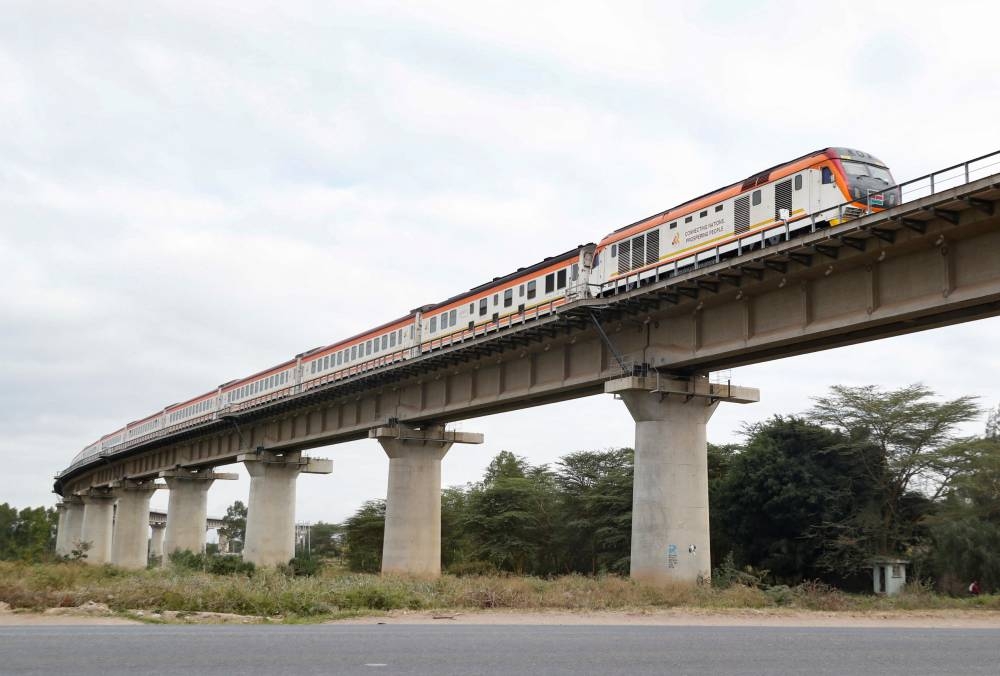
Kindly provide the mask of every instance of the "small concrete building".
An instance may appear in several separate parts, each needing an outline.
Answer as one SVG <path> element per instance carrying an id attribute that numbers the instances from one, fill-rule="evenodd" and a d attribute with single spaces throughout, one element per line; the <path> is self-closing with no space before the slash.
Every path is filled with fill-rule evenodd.
<path id="1" fill-rule="evenodd" d="M 873 567 L 873 588 L 875 593 L 890 596 L 898 595 L 906 585 L 906 567 L 910 562 L 906 560 L 887 558 L 877 558 L 872 561 Z"/>

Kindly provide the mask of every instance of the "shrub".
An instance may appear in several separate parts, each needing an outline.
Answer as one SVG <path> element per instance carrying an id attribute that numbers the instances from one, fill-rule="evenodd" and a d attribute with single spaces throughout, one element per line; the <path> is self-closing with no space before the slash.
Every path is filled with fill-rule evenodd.
<path id="1" fill-rule="evenodd" d="M 498 574 L 498 570 L 492 562 L 486 561 L 469 561 L 465 562 L 460 562 L 453 564 L 447 568 L 446 572 L 457 577 L 480 575 L 494 575 Z"/>

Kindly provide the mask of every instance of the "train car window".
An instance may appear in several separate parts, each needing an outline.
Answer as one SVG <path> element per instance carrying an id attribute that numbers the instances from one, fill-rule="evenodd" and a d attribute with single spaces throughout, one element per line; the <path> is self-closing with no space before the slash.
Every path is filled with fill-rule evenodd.
<path id="1" fill-rule="evenodd" d="M 556 288 L 558 289 L 562 289 L 566 287 L 566 279 L 567 277 L 565 269 L 557 271 Z"/>
<path id="2" fill-rule="evenodd" d="M 432 334 L 433 333 L 437 331 L 437 317 L 433 317 L 430 319 L 429 330 Z"/>
<path id="3" fill-rule="evenodd" d="M 700 211 L 699 217 L 703 218 L 708 216 L 708 211 L 706 210 L 701 212 Z"/>
<path id="4" fill-rule="evenodd" d="M 324 360 L 324 367 L 323 365 L 324 370 L 329 368 L 330 364 L 330 357 L 325 355 Z"/>
<path id="5" fill-rule="evenodd" d="M 352 346 L 351 349 L 351 359 L 352 361 L 356 359 L 357 357 L 357 346 Z"/>
<path id="6" fill-rule="evenodd" d="M 342 364 L 343 358 L 343 353 L 338 351 L 337 354 L 336 361 L 336 365 L 338 366 Z"/>
<path id="7" fill-rule="evenodd" d="M 316 363 L 317 362 L 313 361 L 311 362 L 310 363 L 311 371 L 309 372 L 314 373 L 315 373 L 316 369 Z"/>
<path id="8" fill-rule="evenodd" d="M 803 175 L 799 174 L 794 177 L 794 189 L 799 190 L 802 188 L 803 182 L 802 176 Z"/>
<path id="9" fill-rule="evenodd" d="M 692 216 L 687 216 L 685 219 L 685 223 L 689 223 L 692 222 L 693 218 Z"/>
<path id="10" fill-rule="evenodd" d="M 366 342 L 366 355 L 371 355 L 372 353 L 372 340 L 371 342 L 370 340 Z"/>
<path id="11" fill-rule="evenodd" d="M 494 294 L 493 299 L 493 305 L 498 307 L 499 303 L 499 294 Z"/>
<path id="12" fill-rule="evenodd" d="M 457 321 L 457 309 L 452 309 L 449 313 L 449 326 L 455 326 Z"/>
<path id="13" fill-rule="evenodd" d="M 555 274 L 551 273 L 546 275 L 544 280 L 545 282 L 545 293 L 548 294 L 553 292 L 555 288 Z"/>
<path id="14" fill-rule="evenodd" d="M 485 297 L 479 301 L 479 315 L 482 316 L 486 315 L 487 311 L 487 307 L 488 301 Z"/>
<path id="15" fill-rule="evenodd" d="M 752 193 L 752 205 L 756 206 L 760 204 L 762 200 L 761 191 L 757 190 Z"/>
<path id="16" fill-rule="evenodd" d="M 527 284 L 527 298 L 531 299 L 535 298 L 536 294 L 536 281 L 529 281 Z"/>
<path id="17" fill-rule="evenodd" d="M 830 184 L 834 183 L 834 179 L 832 171 L 829 167 L 822 167 L 822 178 L 821 180 L 823 184 Z"/>
<path id="18" fill-rule="evenodd" d="M 522 284 L 519 287 L 519 296 L 522 297 L 525 295 L 525 286 L 526 285 Z"/>
<path id="19" fill-rule="evenodd" d="M 719 212 L 723 210 L 723 205 L 721 204 L 717 205 L 716 205 L 714 209 L 715 212 Z"/>
<path id="20" fill-rule="evenodd" d="M 503 303 L 504 307 L 508 307 L 512 306 L 513 302 L 513 289 L 508 289 L 504 291 L 504 301 Z"/>
<path id="21" fill-rule="evenodd" d="M 676 220 L 675 222 L 671 222 L 669 225 L 669 229 L 676 229 L 677 225 L 677 224 Z"/>

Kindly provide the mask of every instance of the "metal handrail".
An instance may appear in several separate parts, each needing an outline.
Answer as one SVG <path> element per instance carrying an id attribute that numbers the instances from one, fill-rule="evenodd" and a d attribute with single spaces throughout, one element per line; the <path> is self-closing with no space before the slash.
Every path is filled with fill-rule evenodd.
<path id="1" fill-rule="evenodd" d="M 985 173 L 977 174 L 993 167 L 1000 167 L 1000 150 L 998 150 L 904 182 L 888 186 L 872 194 L 881 194 L 895 191 L 899 196 L 899 206 L 913 200 L 936 194 L 944 190 L 968 184 L 975 180 L 993 174 Z M 630 272 L 623 277 L 600 285 L 601 294 L 619 295 L 640 284 L 644 274 L 648 280 L 672 271 L 676 275 L 679 269 L 679 260 L 692 259 L 690 265 L 694 270 L 710 261 L 708 257 L 702 258 L 706 253 L 714 252 L 710 263 L 718 263 L 721 259 L 721 247 L 733 245 L 732 241 L 683 256 L 662 265 L 635 273 L 635 282 L 630 281 L 633 276 Z M 742 253 L 745 243 L 755 244 L 758 238 L 761 248 L 768 247 L 765 234 L 781 227 L 784 241 L 789 241 L 791 232 L 788 220 L 761 228 L 748 236 L 736 239 L 738 255 Z M 860 199 L 853 199 L 837 205 L 824 208 L 796 219 L 796 222 L 810 219 L 810 232 L 815 232 L 817 223 L 816 218 L 836 210 L 838 219 L 843 220 L 848 209 L 855 208 Z M 973 165 L 987 160 L 993 161 L 973 169 Z M 949 172 L 957 172 L 954 177 Z"/>
<path id="2" fill-rule="evenodd" d="M 966 185 L 976 179 L 991 175 L 987 173 L 973 178 L 973 174 L 994 167 L 1000 166 L 1000 150 L 903 182 L 888 186 L 874 194 L 888 193 L 895 190 L 900 197 L 898 206 L 904 204 L 903 195 L 908 195 L 907 201 L 936 194 L 945 189 Z M 60 477 L 97 457 L 107 457 L 155 438 L 169 436 L 177 432 L 179 428 L 190 427 L 193 423 L 203 422 L 206 416 L 198 417 L 159 429 L 81 458 L 55 476 Z M 631 282 L 632 274 L 626 274 L 624 281 L 620 278 L 612 282 L 607 282 L 599 286 L 602 296 L 608 291 L 617 296 L 620 290 L 627 291 L 633 283 L 636 287 L 641 284 L 644 272 L 650 277 L 657 278 L 663 273 L 673 271 L 675 276 L 679 269 L 679 258 L 664 265 L 634 273 L 635 281 Z M 301 383 L 229 406 L 237 405 L 243 410 L 304 391 Z M 738 253 L 742 253 L 744 241 L 760 239 L 761 249 L 767 246 L 766 232 L 771 231 L 778 227 L 783 227 L 783 240 L 788 241 L 791 235 L 789 221 L 783 221 L 782 226 L 774 225 L 762 228 L 747 237 L 736 239 Z M 814 233 L 816 229 L 816 216 L 821 216 L 836 209 L 838 217 L 842 220 L 848 208 L 857 204 L 859 200 L 855 199 L 817 211 L 799 219 L 809 218 L 811 222 L 810 229 Z M 375 359 L 355 366 L 335 371 L 331 375 L 348 371 L 347 377 L 361 373 L 391 366 L 395 361 L 366 368 Z M 721 245 L 717 245 L 713 248 L 706 249 L 681 258 L 693 258 L 692 268 L 697 269 L 699 265 L 699 257 L 708 252 L 715 251 L 710 263 L 718 263 L 721 259 Z M 622 368 L 623 373 L 636 371 L 648 367 L 643 362 L 626 361 Z M 549 301 L 546 315 L 555 312 L 554 301 Z M 946 176 L 943 181 L 937 178 L 961 169 L 957 176 Z M 929 191 L 924 194 L 914 194 L 920 191 L 922 181 Z M 541 306 L 535 306 L 534 311 L 534 318 L 539 319 Z M 974 169 L 972 165 L 988 160 L 994 161 Z M 331 382 L 324 377 L 323 382 L 317 383 L 309 388 Z M 490 332 L 484 324 L 482 334 L 486 336 Z M 499 320 L 493 331 L 500 331 Z M 521 325 L 525 320 L 526 312 L 522 313 Z M 472 330 L 473 338 L 477 336 L 475 328 Z M 358 369 L 353 375 L 349 372 L 354 368 Z M 709 260 L 704 258 L 702 265 Z M 953 179 L 961 182 L 952 183 Z M 508 321 L 508 328 L 513 324 Z M 727 246 L 733 243 L 728 241 Z"/>

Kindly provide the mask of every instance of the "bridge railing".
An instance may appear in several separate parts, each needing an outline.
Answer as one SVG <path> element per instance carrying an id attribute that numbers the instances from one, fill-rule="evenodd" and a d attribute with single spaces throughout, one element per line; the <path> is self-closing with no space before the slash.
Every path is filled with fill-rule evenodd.
<path id="1" fill-rule="evenodd" d="M 738 256 L 751 249 L 762 248 L 791 239 L 792 235 L 807 228 L 809 232 L 815 232 L 823 223 L 836 219 L 839 223 L 870 213 L 871 195 L 861 200 L 851 200 L 792 220 L 778 221 L 744 237 L 650 268 L 630 273 L 599 286 L 601 296 L 614 295 L 631 290 L 644 283 L 673 276 L 709 264 L 715 264 L 727 257 Z M 951 189 L 1000 172 L 1000 151 L 996 151 L 899 184 L 887 186 L 876 194 L 896 193 L 899 205 Z"/>
<path id="2" fill-rule="evenodd" d="M 724 257 L 741 255 L 746 249 L 759 248 L 789 240 L 794 232 L 808 227 L 810 232 L 815 232 L 821 223 L 835 217 L 841 221 L 862 215 L 866 212 L 857 213 L 859 200 L 852 200 L 808 215 L 795 221 L 785 221 L 738 239 L 647 270 L 638 271 L 599 286 L 601 296 L 615 295 L 635 288 L 643 283 L 676 275 L 682 271 L 720 262 Z M 935 194 L 1000 172 L 1000 151 L 996 151 L 884 189 L 882 193 L 896 192 L 901 204 Z M 390 355 L 334 372 L 326 376 L 223 407 L 219 414 L 232 413 L 258 407 L 324 385 L 391 366 L 403 360 Z M 506 318 L 488 322 L 460 332 L 457 338 L 439 339 L 421 342 L 417 354 L 460 344 L 468 339 L 481 337 L 552 313 L 567 301 L 563 299 L 552 300 Z M 58 477 L 99 457 L 107 457 L 154 439 L 167 436 L 216 418 L 213 414 L 207 414 L 153 431 L 91 454 L 79 455 L 69 467 L 59 473 Z M 622 375 L 643 373 L 649 367 L 639 358 L 625 358 L 621 365 Z"/>

